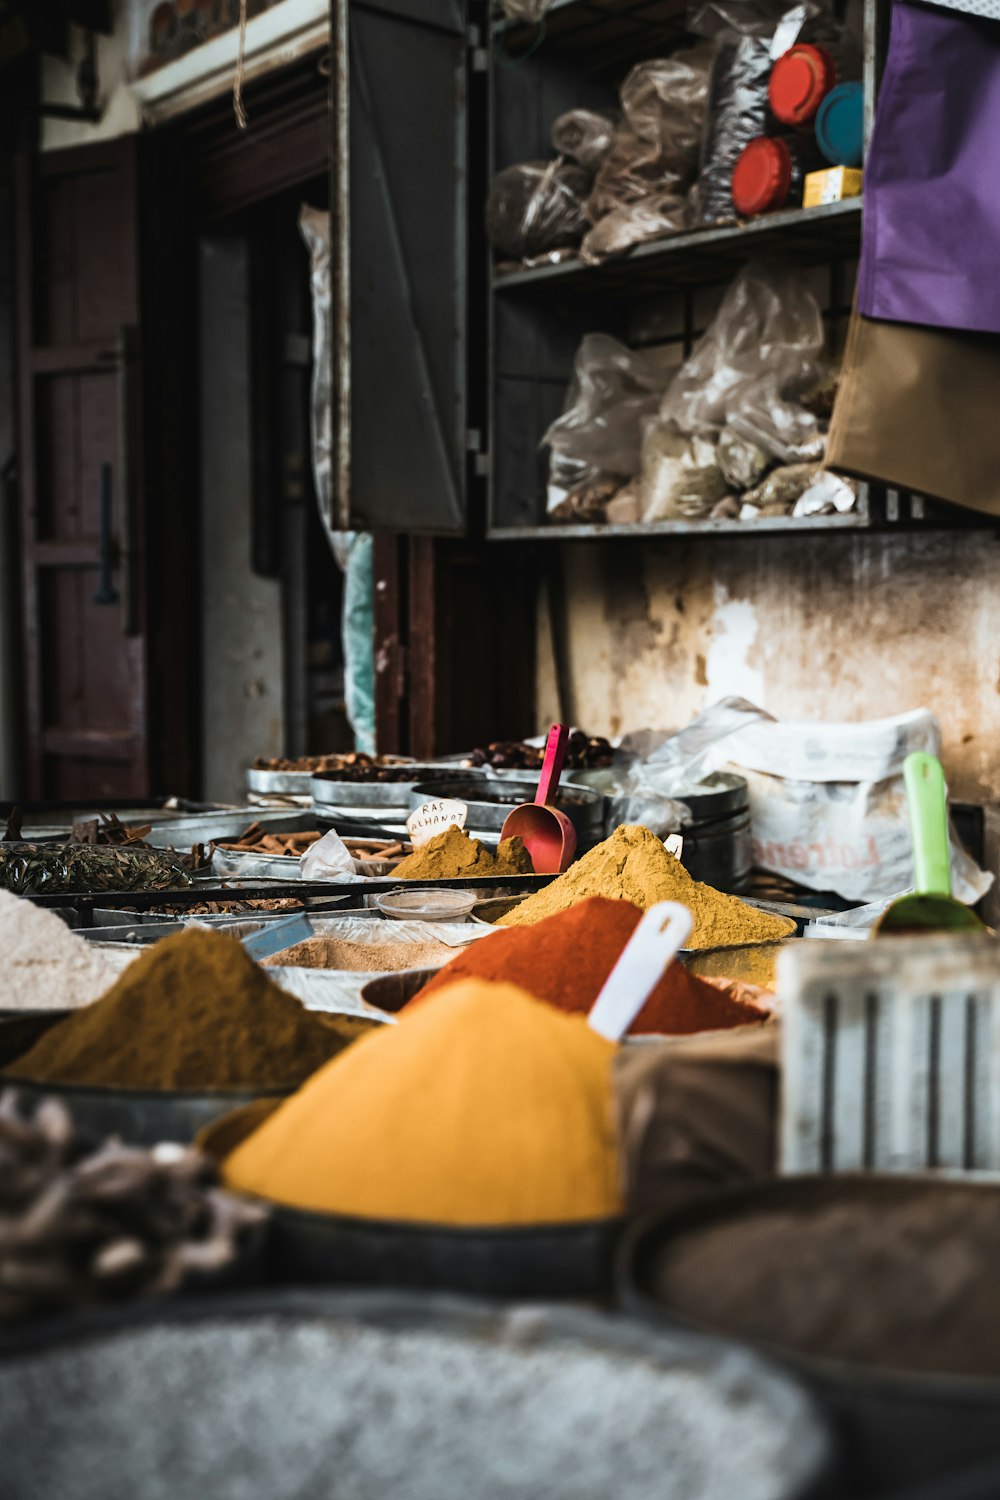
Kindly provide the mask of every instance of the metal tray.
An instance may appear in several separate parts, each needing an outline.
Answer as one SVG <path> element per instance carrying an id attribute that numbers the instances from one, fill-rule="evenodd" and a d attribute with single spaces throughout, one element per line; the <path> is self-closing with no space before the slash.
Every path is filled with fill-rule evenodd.
<path id="1" fill-rule="evenodd" d="M 486 780 L 480 773 L 444 768 L 438 765 L 419 763 L 412 766 L 412 779 L 393 782 L 346 782 L 336 780 L 333 774 L 319 774 L 311 778 L 311 788 L 314 804 L 318 807 L 332 807 L 348 809 L 400 809 L 402 821 L 412 805 L 410 794 L 415 784 L 432 778 L 441 783 L 466 783 Z M 442 791 L 439 795 L 453 795 Z"/>
<path id="2" fill-rule="evenodd" d="M 469 808 L 466 831 L 500 831 L 507 815 L 517 805 L 534 800 L 538 784 L 537 778 L 522 780 L 499 780 L 464 772 L 452 781 L 428 780 L 414 785 L 409 797 L 409 807 L 412 811 L 426 801 L 446 796 L 463 801 Z M 581 842 L 603 836 L 605 800 L 602 794 L 573 783 L 561 783 L 555 806 L 571 818 Z"/>
<path id="3" fill-rule="evenodd" d="M 283 809 L 269 810 L 258 807 L 246 807 L 241 809 L 178 817 L 152 828 L 146 839 L 151 846 L 161 849 L 171 848 L 184 850 L 195 844 L 205 844 L 229 838 L 237 838 L 254 822 L 273 832 L 298 832 L 315 828 L 315 818 L 310 810 L 298 811 Z"/>

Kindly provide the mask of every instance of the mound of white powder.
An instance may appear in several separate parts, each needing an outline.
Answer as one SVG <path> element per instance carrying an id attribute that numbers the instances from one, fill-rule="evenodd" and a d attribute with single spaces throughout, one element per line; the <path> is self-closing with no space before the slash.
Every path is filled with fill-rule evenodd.
<path id="1" fill-rule="evenodd" d="M 34 905 L 28 900 L 0 890 L 0 1010 L 42 1010 L 76 1008 L 102 996 L 115 981 L 120 967 L 76 934 L 53 912 Z"/>

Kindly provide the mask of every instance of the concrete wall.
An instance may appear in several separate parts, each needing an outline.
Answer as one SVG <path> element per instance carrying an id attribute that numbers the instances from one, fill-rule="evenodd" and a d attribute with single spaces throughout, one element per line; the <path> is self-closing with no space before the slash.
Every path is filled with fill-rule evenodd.
<path id="1" fill-rule="evenodd" d="M 203 715 L 202 790 L 206 798 L 240 802 L 245 792 L 245 766 L 249 756 L 283 753 L 282 625 L 280 583 L 257 576 L 251 569 L 251 412 L 249 379 L 248 272 L 246 247 L 242 241 L 219 238 L 203 243 L 201 257 L 201 429 L 202 433 L 201 490 Z"/>
<path id="2" fill-rule="evenodd" d="M 886 537 L 825 535 L 649 543 L 563 544 L 566 570 L 570 702 L 563 707 L 574 721 L 594 733 L 616 733 L 641 727 L 680 727 L 701 709 L 726 694 L 738 693 L 785 718 L 858 720 L 927 705 L 941 722 L 952 795 L 973 800 L 1000 798 L 1000 540 L 990 532 Z M 538 723 L 551 722 L 557 703 L 552 659 L 544 627 L 539 677 Z"/>
<path id="3" fill-rule="evenodd" d="M 128 0 L 114 0 L 114 33 L 109 36 L 97 35 L 97 65 L 102 119 L 94 125 L 43 117 L 40 146 L 43 151 L 93 143 L 140 130 L 142 121 L 139 104 L 126 79 Z M 45 101 L 79 106 L 76 84 L 76 71 L 83 52 L 83 34 L 79 27 L 71 27 L 71 56 L 69 61 L 47 56 L 42 58 L 42 94 Z"/>

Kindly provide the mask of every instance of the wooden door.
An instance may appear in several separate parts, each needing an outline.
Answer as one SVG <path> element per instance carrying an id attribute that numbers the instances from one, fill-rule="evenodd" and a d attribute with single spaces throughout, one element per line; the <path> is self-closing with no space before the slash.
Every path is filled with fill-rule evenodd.
<path id="1" fill-rule="evenodd" d="M 152 792 L 148 734 L 148 681 L 141 461 L 136 414 L 140 408 L 139 286 L 136 139 L 23 159 L 19 166 L 17 255 L 19 443 L 27 795 L 33 798 L 144 796 Z"/>

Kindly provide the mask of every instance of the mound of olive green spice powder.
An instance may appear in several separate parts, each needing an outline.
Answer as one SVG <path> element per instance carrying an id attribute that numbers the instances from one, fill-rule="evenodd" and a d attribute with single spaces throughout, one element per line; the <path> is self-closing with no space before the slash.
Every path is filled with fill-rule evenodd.
<path id="1" fill-rule="evenodd" d="M 117 1088 L 194 1090 L 294 1088 L 371 1026 L 366 1020 L 322 1015 L 308 1011 L 299 1000 L 280 989 L 232 936 L 208 930 L 190 929 L 159 942 L 131 965 L 104 996 L 60 1021 L 5 1070 L 8 1077 Z"/>
<path id="2" fill-rule="evenodd" d="M 525 926 L 560 912 L 591 896 L 628 900 L 644 910 L 661 901 L 676 901 L 690 909 L 695 923 L 687 946 L 702 948 L 775 940 L 789 936 L 796 926 L 792 920 L 762 912 L 732 896 L 692 879 L 681 863 L 650 830 L 638 825 L 622 825 L 608 838 L 574 864 L 552 884 L 535 893 L 498 920 L 497 926 Z"/>
<path id="3" fill-rule="evenodd" d="M 416 880 L 476 877 L 499 877 L 534 873 L 530 855 L 518 836 L 500 842 L 495 854 L 483 844 L 452 825 L 406 858 L 393 871 L 393 878 Z"/>

